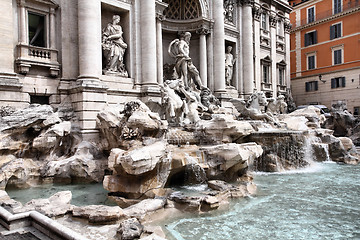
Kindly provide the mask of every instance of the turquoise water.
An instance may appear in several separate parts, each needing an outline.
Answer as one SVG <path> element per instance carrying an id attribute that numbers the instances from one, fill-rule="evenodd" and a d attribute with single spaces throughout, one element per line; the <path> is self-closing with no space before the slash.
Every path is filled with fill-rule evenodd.
<path id="1" fill-rule="evenodd" d="M 307 169 L 278 174 L 255 173 L 254 180 L 258 187 L 258 196 L 233 201 L 227 211 L 216 211 L 209 214 L 175 220 L 166 225 L 169 239 L 184 240 L 230 240 L 237 239 L 251 240 L 260 239 L 293 240 L 306 239 L 360 239 L 360 166 L 343 165 L 327 162 L 317 164 Z"/>
<path id="2" fill-rule="evenodd" d="M 71 204 L 78 206 L 93 205 L 91 204 L 100 205 L 113 205 L 107 198 L 107 191 L 103 187 L 101 183 L 96 184 L 77 184 L 67 185 L 49 184 L 45 184 L 30 188 L 26 189 L 5 189 L 10 197 L 24 204 L 29 201 L 35 198 L 48 198 L 54 194 L 61 191 L 68 191 L 68 190 L 72 192 L 72 199 Z"/>

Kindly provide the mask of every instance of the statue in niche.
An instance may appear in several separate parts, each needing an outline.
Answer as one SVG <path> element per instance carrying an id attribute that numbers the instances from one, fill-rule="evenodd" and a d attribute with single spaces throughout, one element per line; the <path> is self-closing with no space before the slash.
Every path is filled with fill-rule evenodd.
<path id="1" fill-rule="evenodd" d="M 231 86 L 231 82 L 233 74 L 233 67 L 236 60 L 233 56 L 231 52 L 232 50 L 232 46 L 227 46 L 225 56 L 225 74 L 226 84 L 227 86 Z"/>
<path id="2" fill-rule="evenodd" d="M 235 14 L 233 14 L 234 8 L 234 4 L 233 0 L 225 0 L 224 3 L 224 14 L 225 22 L 233 23 L 234 19 L 233 15 Z"/>
<path id="3" fill-rule="evenodd" d="M 105 74 L 107 73 L 116 74 L 124 77 L 128 77 L 128 73 L 125 67 L 124 60 L 124 55 L 127 45 L 123 39 L 123 34 L 122 27 L 119 25 L 120 21 L 120 15 L 113 15 L 112 22 L 107 25 L 103 30 L 102 35 L 102 47 L 104 55 L 105 61 Z"/>
<path id="4" fill-rule="evenodd" d="M 168 49 L 169 54 L 176 59 L 175 68 L 178 75 L 183 82 L 186 90 L 192 89 L 193 90 L 201 90 L 202 84 L 199 72 L 192 62 L 192 60 L 189 55 L 190 51 L 190 46 L 191 32 L 186 32 L 180 35 L 180 39 L 176 39 L 171 42 Z"/>

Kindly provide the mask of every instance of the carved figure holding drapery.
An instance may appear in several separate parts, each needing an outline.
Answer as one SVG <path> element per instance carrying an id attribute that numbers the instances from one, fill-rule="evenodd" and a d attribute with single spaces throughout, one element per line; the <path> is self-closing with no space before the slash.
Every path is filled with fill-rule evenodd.
<path id="1" fill-rule="evenodd" d="M 105 73 L 115 73 L 119 75 L 124 77 L 128 77 L 128 73 L 125 67 L 124 60 L 124 55 L 127 45 L 123 39 L 123 31 L 121 26 L 119 25 L 120 21 L 120 15 L 114 15 L 112 23 L 108 23 L 107 27 L 103 29 L 102 36 L 102 45 L 105 61 Z"/>
<path id="2" fill-rule="evenodd" d="M 192 88 L 193 90 L 198 89 L 196 90 L 201 90 L 202 86 L 202 82 L 201 81 L 199 72 L 192 62 L 192 61 L 189 55 L 190 51 L 189 47 L 190 43 L 191 34 L 190 32 L 186 32 L 181 35 L 180 39 L 176 39 L 171 42 L 169 46 L 168 52 L 172 57 L 176 58 L 175 68 L 178 75 L 183 82 L 186 90 Z"/>
<path id="3" fill-rule="evenodd" d="M 233 56 L 231 52 L 232 50 L 232 46 L 227 46 L 225 56 L 225 74 L 226 84 L 227 86 L 231 86 L 231 82 L 233 74 L 233 67 L 236 60 Z"/>

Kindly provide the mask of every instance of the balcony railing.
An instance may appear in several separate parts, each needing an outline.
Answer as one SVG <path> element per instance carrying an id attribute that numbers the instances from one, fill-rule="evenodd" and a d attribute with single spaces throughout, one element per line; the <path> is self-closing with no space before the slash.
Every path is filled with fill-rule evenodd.
<path id="1" fill-rule="evenodd" d="M 359 1 L 360 0 L 355 0 L 357 1 L 350 1 L 342 6 L 341 12 L 334 14 L 333 11 L 335 10 L 331 9 L 329 10 L 316 13 L 314 22 L 316 22 L 341 13 L 346 12 L 352 9 L 356 8 L 360 6 Z M 292 26 L 292 29 L 308 24 L 312 23 L 311 21 L 310 23 L 307 21 L 309 20 L 305 18 L 300 21 L 296 22 L 297 23 Z"/>
<path id="2" fill-rule="evenodd" d="M 50 75 L 55 77 L 59 74 L 60 65 L 58 62 L 58 51 L 55 49 L 45 48 L 33 46 L 22 44 L 17 44 L 17 52 L 18 54 L 16 62 L 18 66 L 20 73 L 25 74 L 29 72 L 31 66 L 40 66 L 49 68 L 50 72 Z"/>

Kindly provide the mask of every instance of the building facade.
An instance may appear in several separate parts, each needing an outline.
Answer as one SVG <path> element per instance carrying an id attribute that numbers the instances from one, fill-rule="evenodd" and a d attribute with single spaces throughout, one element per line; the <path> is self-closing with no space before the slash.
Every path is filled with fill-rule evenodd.
<path id="1" fill-rule="evenodd" d="M 359 115 L 360 101 L 360 9 L 359 1 L 347 0 L 310 0 L 308 1 L 289 1 L 293 8 L 290 18 L 293 27 L 291 31 L 291 83 L 293 96 L 297 105 L 312 104 L 320 104 L 325 105 L 330 108 L 333 102 L 342 101 L 346 103 L 349 111 Z"/>
<path id="2" fill-rule="evenodd" d="M 145 102 L 160 100 L 160 86 L 164 80 L 164 66 L 176 62 L 168 53 L 168 45 L 183 32 L 191 32 L 190 56 L 200 75 L 202 84 L 207 87 L 226 105 L 229 99 L 235 97 L 243 98 L 260 89 L 275 97 L 280 94 L 286 94 L 290 86 L 290 26 L 289 15 L 291 8 L 286 1 L 280 0 L 271 1 L 249 0 L 118 0 L 80 0 L 76 1 L 60 0 L 1 0 L 0 5 L 0 34 L 3 38 L 0 42 L 0 104 L 21 107 L 34 103 L 43 103 L 57 106 L 65 102 L 71 103 L 81 123 L 80 127 L 83 136 L 90 136 L 97 133 L 95 120 L 97 113 L 107 105 L 122 103 L 135 99 L 140 99 Z M 123 48 L 113 48 L 107 44 L 105 29 L 110 28 L 112 21 L 121 37 Z M 111 64 L 104 56 L 106 48 L 111 56 L 121 54 L 122 73 L 107 69 L 106 65 Z"/>

